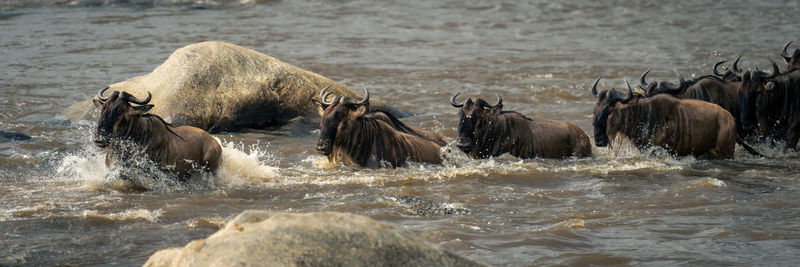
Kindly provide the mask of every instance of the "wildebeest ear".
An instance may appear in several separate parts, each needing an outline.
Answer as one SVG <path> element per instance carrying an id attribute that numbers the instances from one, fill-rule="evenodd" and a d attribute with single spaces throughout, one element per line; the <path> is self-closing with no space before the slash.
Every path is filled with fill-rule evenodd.
<path id="1" fill-rule="evenodd" d="M 501 104 L 499 104 L 492 107 L 491 106 L 490 112 L 491 110 L 492 115 L 496 115 L 500 113 L 502 111 L 503 105 Z"/>
<path id="2" fill-rule="evenodd" d="M 151 104 L 147 104 L 149 105 L 137 106 L 133 106 L 133 108 L 137 111 L 144 113 L 147 112 L 155 106 Z"/>
<path id="3" fill-rule="evenodd" d="M 100 100 L 96 99 L 92 99 L 94 104 L 97 108 L 102 110 L 102 108 L 104 104 L 104 102 Z"/>
<path id="4" fill-rule="evenodd" d="M 359 117 L 365 114 L 366 113 L 368 108 L 367 105 L 358 105 L 358 108 L 352 112 L 350 112 L 351 116 L 354 118 Z"/>

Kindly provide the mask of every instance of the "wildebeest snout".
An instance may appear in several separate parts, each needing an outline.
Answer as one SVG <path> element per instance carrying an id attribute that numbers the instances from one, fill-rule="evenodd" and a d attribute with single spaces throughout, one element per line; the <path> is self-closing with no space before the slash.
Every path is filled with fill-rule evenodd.
<path id="1" fill-rule="evenodd" d="M 318 151 L 324 155 L 326 155 L 330 154 L 332 150 L 331 141 L 326 139 L 322 139 L 318 140 L 316 148 Z"/>
<path id="2" fill-rule="evenodd" d="M 109 145 L 110 143 L 110 138 L 104 135 L 98 134 L 96 134 L 93 141 L 95 145 L 101 148 L 103 148 Z"/>

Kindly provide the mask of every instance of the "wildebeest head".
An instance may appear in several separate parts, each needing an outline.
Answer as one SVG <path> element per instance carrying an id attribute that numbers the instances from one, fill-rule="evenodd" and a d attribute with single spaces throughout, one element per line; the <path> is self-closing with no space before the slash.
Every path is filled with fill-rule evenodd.
<path id="1" fill-rule="evenodd" d="M 652 96 L 661 93 L 673 94 L 674 95 L 679 94 L 689 86 L 689 83 L 685 81 L 682 75 L 675 70 L 674 71 L 677 75 L 679 79 L 679 83 L 677 85 L 673 83 L 665 81 L 657 82 L 646 82 L 646 78 L 647 74 L 652 70 L 648 68 L 640 77 L 640 83 L 639 88 L 643 90 L 647 96 Z"/>
<path id="2" fill-rule="evenodd" d="M 625 79 L 628 89 L 627 95 L 621 92 L 612 89 L 610 90 L 604 90 L 598 93 L 597 86 L 602 77 L 599 77 L 592 86 L 592 92 L 598 99 L 594 112 L 594 122 L 593 120 L 595 145 L 599 147 L 604 147 L 608 145 L 609 139 L 607 135 L 607 124 L 609 116 L 614 109 L 616 109 L 618 104 L 626 104 L 635 98 L 631 87 L 626 78 L 626 81 Z"/>
<path id="3" fill-rule="evenodd" d="M 333 150 L 333 146 L 342 124 L 359 117 L 365 114 L 368 109 L 369 101 L 369 91 L 364 87 L 365 94 L 364 98 L 359 101 L 355 101 L 347 96 L 339 97 L 335 96 L 331 101 L 327 98 L 334 93 L 326 90 L 331 86 L 329 85 L 322 89 L 319 95 L 319 100 L 315 100 L 321 107 L 324 110 L 320 124 L 321 129 L 316 148 L 322 155 L 329 155 Z"/>
<path id="4" fill-rule="evenodd" d="M 109 145 L 114 134 L 114 131 L 126 116 L 134 116 L 145 113 L 151 109 L 154 105 L 148 104 L 151 99 L 151 95 L 148 91 L 147 97 L 142 101 L 132 95 L 125 92 L 114 91 L 109 97 L 104 97 L 103 93 L 110 88 L 106 87 L 99 92 L 97 99 L 93 99 L 95 106 L 102 111 L 98 123 L 94 136 L 94 143 L 100 147 L 105 147 Z"/>
<path id="5" fill-rule="evenodd" d="M 792 43 L 792 41 L 790 41 L 782 49 L 780 54 L 784 59 L 787 64 L 787 71 L 790 71 L 794 69 L 800 68 L 800 49 L 795 49 L 793 53 L 791 54 L 788 53 L 788 48 Z"/>
<path id="6" fill-rule="evenodd" d="M 720 65 L 721 65 L 727 62 L 726 60 L 722 60 L 715 63 L 712 70 L 714 74 L 724 81 L 729 82 L 735 82 L 740 81 L 739 77 L 734 73 L 734 71 L 726 67 L 724 67 L 722 72 L 718 69 Z M 734 62 L 733 65 L 737 65 L 741 57 L 740 55 Z"/>
<path id="7" fill-rule="evenodd" d="M 484 100 L 479 98 L 474 101 L 470 98 L 461 103 L 456 103 L 455 100 L 460 92 L 451 97 L 450 102 L 453 107 L 460 108 L 459 113 L 460 118 L 457 130 L 458 136 L 456 146 L 461 150 L 469 154 L 473 148 L 479 147 L 485 137 L 481 133 L 488 130 L 488 125 L 502 112 L 502 98 L 496 93 L 498 100 L 496 104 L 491 105 Z"/>
<path id="8" fill-rule="evenodd" d="M 779 70 L 777 64 L 770 59 L 773 71 L 770 75 L 762 71 L 746 71 L 742 72 L 736 67 L 734 67 L 735 74 L 740 77 L 742 81 L 738 93 L 739 99 L 740 113 L 743 130 L 747 133 L 752 133 L 758 128 L 757 114 L 760 109 L 769 108 L 765 106 L 758 106 L 759 98 L 774 87 L 774 83 L 773 79 L 779 74 Z"/>

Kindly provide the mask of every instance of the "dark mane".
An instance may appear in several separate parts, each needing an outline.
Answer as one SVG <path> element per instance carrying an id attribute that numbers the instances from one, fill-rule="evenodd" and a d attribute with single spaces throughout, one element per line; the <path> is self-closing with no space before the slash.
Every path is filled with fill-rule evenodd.
<path id="1" fill-rule="evenodd" d="M 353 120 L 340 130 L 335 139 L 334 150 L 329 156 L 340 157 L 344 160 L 348 160 L 362 166 L 381 164 L 375 160 L 384 160 L 391 163 L 393 167 L 397 167 L 408 159 L 422 154 L 426 142 L 433 142 L 422 135 L 408 133 L 405 136 L 396 132 L 406 133 L 395 128 L 401 127 L 416 133 L 393 116 L 387 114 L 390 119 L 390 122 L 373 113 L 368 116 L 362 116 Z"/>
<path id="2" fill-rule="evenodd" d="M 174 132 L 171 128 L 171 127 L 175 127 L 175 125 L 168 123 L 162 118 L 160 116 L 148 113 L 143 113 L 145 114 L 140 114 L 139 117 L 146 118 L 156 118 L 164 125 L 168 132 L 174 135 L 182 140 L 185 140 L 180 135 Z"/>
<path id="3" fill-rule="evenodd" d="M 428 136 L 421 132 L 407 125 L 402 122 L 396 117 L 390 113 L 383 111 L 375 111 L 364 115 L 363 117 L 367 117 L 375 119 L 383 120 L 391 126 L 398 131 L 408 134 L 420 137 L 434 142 L 440 145 L 444 145 L 441 140 L 437 140 L 432 136 Z"/>
<path id="4" fill-rule="evenodd" d="M 501 111 L 499 115 L 516 115 L 520 116 L 525 119 L 530 121 L 533 120 L 524 115 L 518 112 L 514 111 Z"/>
<path id="5" fill-rule="evenodd" d="M 364 115 L 364 117 L 385 116 L 390 120 L 386 122 L 399 131 L 410 134 L 419 136 L 424 138 L 424 136 L 402 122 L 392 114 L 381 110 Z"/>
<path id="6" fill-rule="evenodd" d="M 723 79 L 718 77 L 719 76 L 711 75 L 706 75 L 687 81 L 687 88 L 704 79 L 706 79 L 708 78 L 717 80 L 721 82 L 725 82 Z"/>

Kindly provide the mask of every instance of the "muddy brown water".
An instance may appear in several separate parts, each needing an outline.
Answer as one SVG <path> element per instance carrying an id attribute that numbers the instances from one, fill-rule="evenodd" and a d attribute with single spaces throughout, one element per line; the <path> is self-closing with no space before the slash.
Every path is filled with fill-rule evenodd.
<path id="1" fill-rule="evenodd" d="M 716 61 L 743 55 L 743 67 L 767 66 L 766 58 L 781 59 L 776 55 L 786 41 L 800 41 L 799 1 L 695 1 L 684 3 L 669 1 L 409 1 L 0 1 L 0 130 L 26 132 L 33 140 L 0 142 L 0 265 L 140 265 L 156 250 L 185 244 L 215 232 L 226 218 L 249 208 L 296 212 L 336 211 L 360 214 L 417 232 L 426 239 L 467 258 L 501 266 L 607 264 L 611 265 L 792 266 L 800 263 L 800 176 L 797 153 L 756 146 L 775 159 L 754 158 L 737 148 L 735 160 L 708 161 L 669 157 L 657 149 L 642 152 L 623 146 L 615 150 L 595 147 L 593 159 L 521 160 L 505 156 L 475 161 L 453 149 L 458 110 L 448 105 L 448 97 L 457 91 L 494 102 L 494 92 L 503 95 L 505 108 L 534 118 L 572 122 L 591 135 L 594 100 L 588 87 L 598 75 L 606 76 L 601 88 L 623 87 L 623 77 L 634 81 L 645 68 L 653 68 L 650 79 L 673 79 L 673 67 L 688 77 L 708 74 Z M 107 180 L 120 170 L 106 168 L 90 137 L 95 121 L 65 122 L 59 112 L 70 105 L 88 98 L 110 83 L 149 73 L 179 47 L 208 40 L 218 40 L 245 46 L 331 78 L 354 88 L 368 87 L 375 98 L 387 100 L 417 115 L 403 121 L 442 134 L 450 143 L 443 166 L 412 163 L 399 169 L 368 169 L 329 165 L 313 148 L 319 131 L 226 133 L 214 135 L 224 143 L 224 163 L 219 173 L 182 186 L 156 182 L 148 192 L 127 192 Z M 453 209 L 469 209 L 469 213 L 420 216 L 397 199 L 405 194 L 420 197 Z"/>

